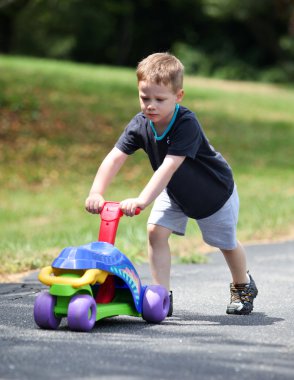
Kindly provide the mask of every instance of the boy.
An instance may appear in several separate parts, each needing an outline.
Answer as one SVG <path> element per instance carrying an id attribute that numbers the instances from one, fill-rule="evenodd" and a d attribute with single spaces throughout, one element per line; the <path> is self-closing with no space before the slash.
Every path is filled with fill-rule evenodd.
<path id="1" fill-rule="evenodd" d="M 253 300 L 258 292 L 254 281 L 247 271 L 245 250 L 236 239 L 236 229 L 239 206 L 238 195 L 231 169 L 224 159 L 209 143 L 194 114 L 186 108 L 179 105 L 184 96 L 183 85 L 184 67 L 178 59 L 169 53 L 155 53 L 142 60 L 137 67 L 138 88 L 141 112 L 132 119 L 113 148 L 103 161 L 97 173 L 85 205 L 88 212 L 100 213 L 104 202 L 103 195 L 111 181 L 129 156 L 141 147 L 146 153 L 155 172 L 138 197 L 124 200 L 120 205 L 122 211 L 128 216 L 133 216 L 137 207 L 144 209 L 155 200 L 148 222 L 148 249 L 151 272 L 155 284 L 160 284 L 170 290 L 170 275 L 171 257 L 168 240 L 172 233 L 184 235 L 188 217 L 195 219 L 200 227 L 204 241 L 222 251 L 232 275 L 232 282 L 230 286 L 231 300 L 226 309 L 227 314 L 249 314 L 253 308 Z M 172 315 L 172 292 L 170 291 L 171 306 L 168 315 Z"/>

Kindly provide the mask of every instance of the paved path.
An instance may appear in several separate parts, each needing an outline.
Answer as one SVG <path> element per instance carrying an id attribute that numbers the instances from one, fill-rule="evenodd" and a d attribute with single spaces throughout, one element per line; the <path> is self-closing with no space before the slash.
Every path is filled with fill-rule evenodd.
<path id="1" fill-rule="evenodd" d="M 89 333 L 80 333 L 68 331 L 65 320 L 57 331 L 49 331 L 41 330 L 35 326 L 32 316 L 32 312 L 35 295 L 42 289 L 35 276 L 28 278 L 21 284 L 0 284 L 0 379 L 108 379 L 160 379 L 164 380 L 207 379 L 234 379 L 241 380 L 294 379 L 294 242 L 247 247 L 250 268 L 259 289 L 259 295 L 255 302 L 254 312 L 249 316 L 234 316 L 225 314 L 225 308 L 229 297 L 228 290 L 229 274 L 221 254 L 211 254 L 209 263 L 205 265 L 178 265 L 173 267 L 174 315 L 159 325 L 146 324 L 142 319 L 127 317 L 118 317 L 102 321 Z M 147 266 L 138 266 L 144 284 L 150 283 Z"/>

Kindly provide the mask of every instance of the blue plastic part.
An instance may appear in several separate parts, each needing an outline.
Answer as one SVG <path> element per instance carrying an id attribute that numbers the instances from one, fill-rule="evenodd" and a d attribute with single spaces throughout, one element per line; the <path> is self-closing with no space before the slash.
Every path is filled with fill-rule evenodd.
<path id="1" fill-rule="evenodd" d="M 108 271 L 109 267 L 113 265 L 120 265 L 124 258 L 124 255 L 116 248 L 112 244 L 104 242 L 95 242 L 87 244 L 77 247 L 68 247 L 62 250 L 58 257 L 53 261 L 52 267 L 56 268 L 65 269 L 73 269 L 77 270 L 82 269 L 102 269 Z"/>
<path id="2" fill-rule="evenodd" d="M 100 269 L 113 274 L 119 277 L 128 285 L 133 297 L 136 309 L 140 314 L 142 311 L 142 285 L 137 272 L 130 260 L 126 256 L 110 243 L 104 242 L 94 242 L 77 247 L 68 247 L 62 250 L 59 256 L 53 261 L 52 266 L 53 268 L 82 270 L 89 269 Z"/>

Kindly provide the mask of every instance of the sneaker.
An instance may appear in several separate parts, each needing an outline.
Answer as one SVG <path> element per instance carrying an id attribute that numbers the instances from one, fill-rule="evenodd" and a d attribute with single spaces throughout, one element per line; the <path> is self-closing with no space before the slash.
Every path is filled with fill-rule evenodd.
<path id="1" fill-rule="evenodd" d="M 169 309 L 167 316 L 168 317 L 172 316 L 173 310 L 173 294 L 171 290 L 169 293 L 170 304 Z"/>
<path id="2" fill-rule="evenodd" d="M 231 299 L 230 303 L 227 307 L 226 313 L 229 314 L 246 315 L 250 314 L 253 309 L 253 299 L 258 295 L 258 290 L 252 277 L 249 273 L 250 283 L 248 284 L 230 284 Z"/>

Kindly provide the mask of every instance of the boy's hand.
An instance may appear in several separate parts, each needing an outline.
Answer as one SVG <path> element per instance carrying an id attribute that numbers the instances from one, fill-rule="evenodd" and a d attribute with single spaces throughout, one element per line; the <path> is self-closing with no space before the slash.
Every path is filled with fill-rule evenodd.
<path id="1" fill-rule="evenodd" d="M 98 193 L 91 193 L 93 194 L 89 194 L 89 195 L 85 202 L 85 207 L 87 211 L 93 214 L 98 214 L 102 211 L 105 201 L 102 195 Z"/>
<path id="2" fill-rule="evenodd" d="M 125 200 L 120 203 L 120 208 L 125 215 L 130 216 L 134 216 L 137 208 L 140 208 L 142 211 L 146 206 L 142 200 L 139 199 L 141 198 L 130 198 Z"/>

